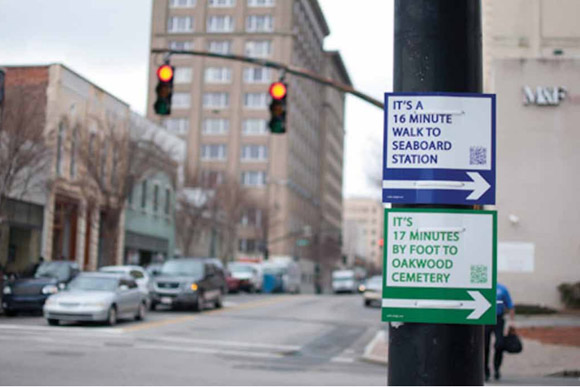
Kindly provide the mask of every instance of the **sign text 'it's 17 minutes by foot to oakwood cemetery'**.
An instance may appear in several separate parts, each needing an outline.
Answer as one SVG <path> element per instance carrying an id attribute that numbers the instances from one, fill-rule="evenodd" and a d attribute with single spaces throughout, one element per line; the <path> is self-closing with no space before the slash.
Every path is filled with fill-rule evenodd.
<path id="1" fill-rule="evenodd" d="M 440 323 L 461 324 L 496 324 L 496 277 L 497 225 L 496 212 L 452 209 L 430 209 L 398 208 L 385 210 L 385 221 L 382 320 L 392 322 Z"/>
<path id="2" fill-rule="evenodd" d="M 383 164 L 383 203 L 422 204 L 459 204 L 466 205 L 495 204 L 495 95 L 487 94 L 447 93 L 385 93 L 385 110 Z"/>

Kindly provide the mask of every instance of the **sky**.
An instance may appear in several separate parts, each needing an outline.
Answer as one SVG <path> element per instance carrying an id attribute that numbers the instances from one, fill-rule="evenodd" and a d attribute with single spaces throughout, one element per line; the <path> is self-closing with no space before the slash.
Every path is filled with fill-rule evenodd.
<path id="1" fill-rule="evenodd" d="M 0 65 L 62 63 L 109 92 L 130 104 L 132 109 L 142 114 L 146 112 L 148 51 L 150 40 L 151 0 L 0 0 Z M 355 88 L 382 101 L 384 92 L 392 91 L 393 14 L 393 0 L 319 0 L 331 31 L 325 42 L 325 50 L 340 50 Z M 347 96 L 345 119 L 344 197 L 369 197 L 380 198 L 380 188 L 375 182 L 381 181 L 381 148 L 383 133 L 383 119 L 381 110 L 353 96 Z"/>

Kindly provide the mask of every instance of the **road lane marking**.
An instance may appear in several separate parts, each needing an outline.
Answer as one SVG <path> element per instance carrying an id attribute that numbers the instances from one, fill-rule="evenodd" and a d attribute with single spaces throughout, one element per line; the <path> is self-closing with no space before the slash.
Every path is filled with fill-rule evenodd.
<path id="1" fill-rule="evenodd" d="M 331 362 L 342 363 L 354 363 L 355 361 L 355 359 L 353 358 L 337 356 L 330 359 Z"/>
<path id="2" fill-rule="evenodd" d="M 205 311 L 194 316 L 187 316 L 176 318 L 152 322 L 147 322 L 121 329 L 124 333 L 133 332 L 161 327 L 184 322 L 191 321 L 199 317 L 209 316 L 217 314 L 254 308 L 274 304 L 278 304 L 287 300 L 295 299 L 299 299 L 300 296 L 292 295 L 294 296 L 278 296 L 274 298 L 269 298 L 240 304 L 227 308 L 216 309 L 208 311 Z"/>
<path id="3" fill-rule="evenodd" d="M 221 355 L 226 355 L 246 357 L 263 358 L 275 359 L 284 358 L 284 354 L 273 353 L 241 351 L 218 349 L 213 349 L 197 347 L 193 347 L 164 345 L 140 345 L 133 348 L 135 349 L 156 350 L 160 350 L 206 354 Z"/>
<path id="4" fill-rule="evenodd" d="M 166 342 L 173 342 L 186 344 L 187 343 L 207 345 L 231 347 L 251 348 L 258 349 L 274 350 L 282 352 L 286 351 L 296 351 L 300 349 L 300 346 L 277 344 L 258 343 L 246 342 L 230 341 L 216 340 L 200 339 L 182 338 L 164 337 L 154 338 L 155 341 Z"/>
<path id="5" fill-rule="evenodd" d="M 122 328 L 104 328 L 86 327 L 80 326 L 76 327 L 66 326 L 55 327 L 45 326 L 20 325 L 4 324 L 0 324 L 0 330 L 10 330 L 27 331 L 50 332 L 75 333 L 93 332 L 95 333 L 118 334 L 123 333 Z"/>

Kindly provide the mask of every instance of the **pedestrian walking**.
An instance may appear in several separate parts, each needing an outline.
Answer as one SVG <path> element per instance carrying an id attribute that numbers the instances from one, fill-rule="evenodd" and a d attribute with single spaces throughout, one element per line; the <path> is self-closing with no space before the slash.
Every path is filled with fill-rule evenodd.
<path id="1" fill-rule="evenodd" d="M 494 377 L 497 381 L 501 378 L 500 369 L 503 357 L 503 348 L 502 343 L 505 336 L 505 331 L 506 329 L 504 316 L 506 313 L 510 315 L 510 320 L 513 324 L 515 312 L 511 297 L 508 290 L 504 285 L 497 283 L 497 290 L 496 297 L 497 301 L 496 312 L 496 325 L 487 325 L 485 328 L 485 377 L 487 382 L 490 378 L 490 373 L 489 362 L 491 335 L 493 333 L 495 337 L 493 366 L 494 366 Z"/>

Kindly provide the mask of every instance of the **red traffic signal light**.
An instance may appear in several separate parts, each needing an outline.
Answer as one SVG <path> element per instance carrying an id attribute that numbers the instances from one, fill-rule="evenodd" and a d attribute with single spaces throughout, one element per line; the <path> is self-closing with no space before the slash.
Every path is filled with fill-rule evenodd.
<path id="1" fill-rule="evenodd" d="M 157 97 L 156 101 L 154 105 L 154 110 L 156 114 L 164 116 L 171 114 L 171 103 L 173 90 L 174 68 L 169 64 L 162 64 L 157 70 L 158 83 L 156 89 L 155 89 Z"/>
<path id="2" fill-rule="evenodd" d="M 281 100 L 285 98 L 287 94 L 287 86 L 282 82 L 276 82 L 271 84 L 269 91 L 270 96 L 274 99 L 277 100 Z"/>
<path id="3" fill-rule="evenodd" d="M 160 66 L 157 71 L 157 74 L 159 81 L 164 82 L 168 82 L 172 81 L 174 74 L 174 72 L 173 67 L 167 64 L 163 64 L 165 65 Z"/>

